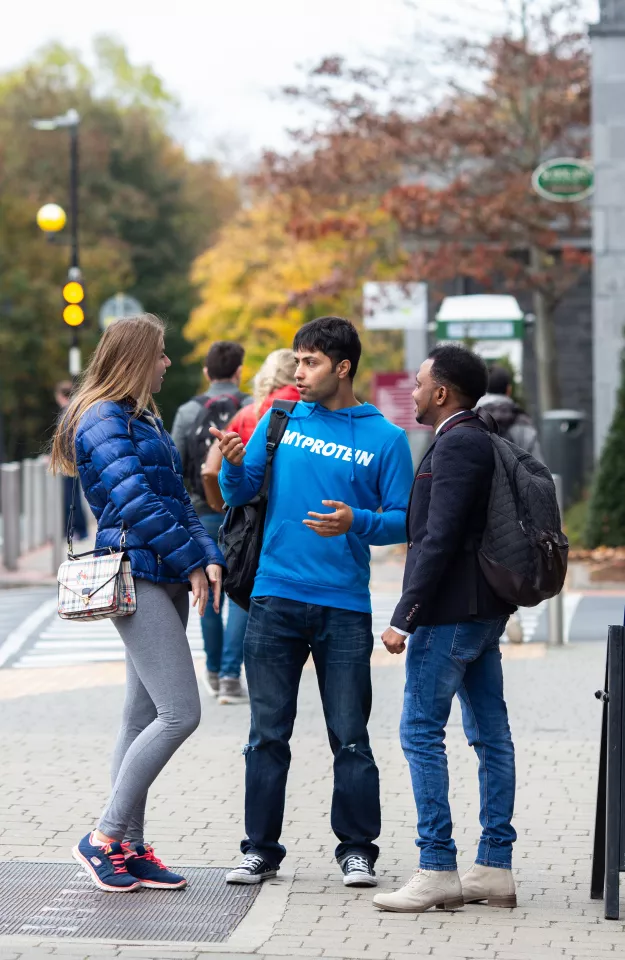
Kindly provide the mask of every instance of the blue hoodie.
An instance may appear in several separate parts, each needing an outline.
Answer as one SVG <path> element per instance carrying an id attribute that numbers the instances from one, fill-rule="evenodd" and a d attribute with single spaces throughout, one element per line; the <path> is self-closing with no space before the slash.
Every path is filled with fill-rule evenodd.
<path id="1" fill-rule="evenodd" d="M 263 545 L 253 596 L 272 596 L 361 612 L 370 612 L 370 546 L 406 542 L 406 512 L 413 476 L 411 454 L 405 432 L 387 421 L 370 403 L 334 411 L 314 403 L 298 402 L 289 417 L 288 425 L 274 459 Z M 233 466 L 224 460 L 219 479 L 225 501 L 231 506 L 244 505 L 260 491 L 266 462 L 266 437 L 270 411 L 261 420 L 249 442 L 242 466 Z M 323 500 L 341 501 L 353 508 L 353 525 L 345 535 L 323 538 L 302 523 L 310 511 L 329 514 L 333 509 L 322 505 Z"/>

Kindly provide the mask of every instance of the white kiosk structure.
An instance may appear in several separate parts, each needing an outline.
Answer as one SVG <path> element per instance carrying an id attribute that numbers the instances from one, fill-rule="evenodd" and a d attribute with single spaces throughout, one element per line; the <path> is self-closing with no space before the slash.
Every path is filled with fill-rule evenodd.
<path id="1" fill-rule="evenodd" d="M 481 356 L 488 361 L 507 360 L 513 368 L 516 380 L 521 381 L 522 374 L 524 328 L 526 318 L 515 297 L 511 295 L 478 294 L 474 295 L 448 296 L 444 299 L 436 316 L 436 336 L 439 341 L 465 341 Z"/>

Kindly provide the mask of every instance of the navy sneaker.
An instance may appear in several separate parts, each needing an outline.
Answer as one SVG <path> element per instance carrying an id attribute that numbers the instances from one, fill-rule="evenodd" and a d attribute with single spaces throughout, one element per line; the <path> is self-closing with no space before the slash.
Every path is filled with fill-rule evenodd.
<path id="1" fill-rule="evenodd" d="M 187 879 L 169 870 L 155 854 L 152 846 L 138 844 L 134 850 L 124 843 L 124 849 L 126 853 L 126 867 L 129 874 L 138 880 L 142 886 L 151 888 L 170 889 L 181 889 L 187 886 Z"/>
<path id="2" fill-rule="evenodd" d="M 279 868 L 274 868 L 258 854 L 247 854 L 239 865 L 225 876 L 227 884 L 258 884 L 265 880 L 276 876 Z"/>
<path id="3" fill-rule="evenodd" d="M 376 887 L 378 882 L 375 873 L 371 864 L 367 858 L 361 855 L 351 854 L 341 861 L 340 864 L 344 877 L 343 882 L 345 886 L 368 887 Z"/>
<path id="4" fill-rule="evenodd" d="M 92 843 L 92 834 L 88 834 L 72 849 L 72 855 L 85 869 L 96 886 L 107 892 L 133 892 L 141 888 L 141 883 L 127 872 L 125 853 L 121 843 L 114 842 L 104 847 Z"/>

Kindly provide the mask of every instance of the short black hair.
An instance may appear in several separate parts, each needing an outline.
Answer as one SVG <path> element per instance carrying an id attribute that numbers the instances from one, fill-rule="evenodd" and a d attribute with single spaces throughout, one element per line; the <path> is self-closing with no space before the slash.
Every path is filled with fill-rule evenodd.
<path id="1" fill-rule="evenodd" d="M 334 366 L 344 360 L 349 360 L 351 365 L 349 375 L 351 381 L 355 377 L 358 367 L 362 348 L 360 338 L 356 327 L 346 319 L 334 316 L 324 316 L 308 322 L 299 329 L 295 336 L 293 346 L 294 351 L 307 349 L 321 352 L 331 358 Z"/>
<path id="2" fill-rule="evenodd" d="M 505 395 L 512 383 L 512 378 L 510 372 L 502 366 L 494 365 L 489 372 L 488 385 L 487 392 L 491 394 Z"/>
<path id="3" fill-rule="evenodd" d="M 227 380 L 233 377 L 243 362 L 245 352 L 243 347 L 238 343 L 231 341 L 217 341 L 211 345 L 207 355 L 205 364 L 209 380 Z"/>
<path id="4" fill-rule="evenodd" d="M 432 378 L 438 383 L 454 390 L 460 402 L 470 408 L 474 408 L 478 401 L 486 392 L 488 380 L 488 371 L 484 360 L 474 352 L 459 344 L 443 344 L 435 348 L 430 352 L 429 357 L 433 362 L 431 373 Z"/>

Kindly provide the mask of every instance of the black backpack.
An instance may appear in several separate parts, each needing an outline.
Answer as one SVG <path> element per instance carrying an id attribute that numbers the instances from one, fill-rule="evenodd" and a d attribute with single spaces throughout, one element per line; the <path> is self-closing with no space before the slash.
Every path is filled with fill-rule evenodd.
<path id="1" fill-rule="evenodd" d="M 227 571 L 223 583 L 224 590 L 230 599 L 245 610 L 249 610 L 252 592 L 261 554 L 273 458 L 282 438 L 288 422 L 287 413 L 293 410 L 297 401 L 275 400 L 272 405 L 272 411 L 267 430 L 267 457 L 263 482 L 259 492 L 249 504 L 229 508 L 219 534 L 219 545 L 226 561 Z"/>
<path id="2" fill-rule="evenodd" d="M 185 470 L 185 477 L 189 482 L 192 492 L 205 499 L 201 475 L 201 468 L 205 461 L 209 449 L 215 439 L 210 433 L 210 427 L 216 427 L 222 431 L 241 407 L 241 400 L 235 395 L 229 393 L 213 397 L 200 396 L 193 398 L 202 408 L 190 429 L 187 436 Z"/>
<path id="3" fill-rule="evenodd" d="M 498 435 L 496 425 L 487 412 L 480 421 L 489 431 L 494 457 L 494 471 L 491 485 L 486 524 L 477 553 L 481 571 L 495 594 L 512 605 L 532 607 L 557 595 L 563 589 L 567 568 L 569 543 L 561 528 L 561 519 L 554 482 L 549 469 L 526 451 Z M 480 429 L 479 424 L 473 419 L 454 423 L 451 428 L 461 423 Z"/>

